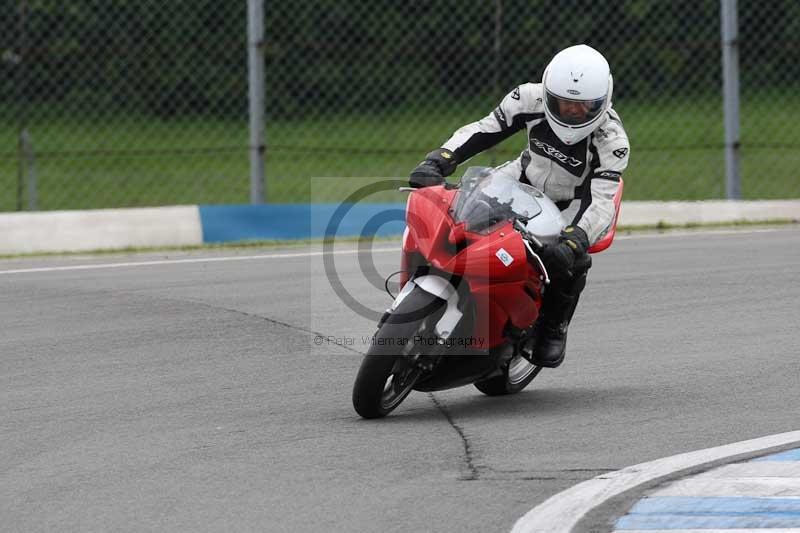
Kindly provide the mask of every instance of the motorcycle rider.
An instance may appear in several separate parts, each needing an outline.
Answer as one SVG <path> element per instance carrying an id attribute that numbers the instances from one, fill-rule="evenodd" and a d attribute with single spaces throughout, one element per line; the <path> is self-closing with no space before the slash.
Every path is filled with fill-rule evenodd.
<path id="1" fill-rule="evenodd" d="M 525 83 L 506 95 L 497 108 L 485 118 L 458 129 L 440 148 L 433 151 L 412 171 L 409 182 L 413 188 L 442 184 L 458 165 L 523 129 L 527 129 L 527 145 L 519 157 L 500 166 L 498 170 L 542 190 L 563 212 L 576 198 L 581 201 L 571 222 L 561 233 L 556 243 L 545 248 L 542 258 L 552 282 L 545 292 L 541 319 L 537 321 L 536 344 L 533 348 L 532 361 L 541 366 L 556 368 L 564 359 L 568 326 L 585 285 L 591 262 L 587 249 L 606 234 L 616 216 L 613 199 L 620 185 L 621 174 L 628 165 L 629 143 L 622 122 L 611 103 L 613 83 L 609 65 L 602 53 L 582 43 L 565 49 L 555 55 L 544 71 L 541 83 Z"/>

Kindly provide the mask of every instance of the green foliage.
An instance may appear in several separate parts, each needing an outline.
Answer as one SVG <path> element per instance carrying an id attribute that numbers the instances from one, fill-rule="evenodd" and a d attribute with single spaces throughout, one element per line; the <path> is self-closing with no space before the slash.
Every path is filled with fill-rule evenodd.
<path id="1" fill-rule="evenodd" d="M 308 0 L 303 2 L 265 1 L 268 188 L 270 201 L 340 200 L 337 180 L 311 191 L 312 177 L 404 176 L 428 150 L 439 145 L 458 127 L 486 115 L 506 92 L 522 82 L 539 80 L 544 67 L 556 50 L 583 41 L 605 52 L 615 77 L 614 103 L 624 118 L 632 143 L 631 166 L 626 174 L 626 199 L 699 199 L 724 197 L 719 0 L 406 0 Z M 237 203 L 248 202 L 246 0 L 192 0 L 0 0 L 0 211 L 17 209 L 18 137 L 24 123 L 35 154 L 40 209 L 107 207 L 177 203 Z M 796 60 L 800 31 L 800 1 L 772 0 L 765 2 L 739 2 L 743 192 L 746 198 L 800 197 L 796 178 L 800 68 Z M 524 143 L 518 137 L 469 163 L 494 165 L 517 156 Z"/>
<path id="2" fill-rule="evenodd" d="M 317 113 L 387 110 L 421 101 L 449 103 L 453 99 L 493 98 L 523 81 L 539 80 L 543 66 L 558 49 L 581 41 L 606 52 L 615 73 L 617 96 L 659 98 L 716 92 L 720 85 L 719 0 L 679 0 L 667 3 L 644 0 L 508 0 L 496 1 L 418 0 L 407 2 L 391 0 L 311 0 L 267 2 L 265 55 L 269 115 L 273 118 L 306 116 Z M 209 0 L 156 2 L 123 0 L 0 0 L 0 50 L 7 56 L 0 64 L 0 103 L 34 106 L 44 103 L 90 102 L 93 110 L 143 112 L 162 117 L 196 114 L 243 118 L 246 104 L 246 2 Z M 796 49 L 800 15 L 800 3 L 790 0 L 773 0 L 765 14 L 762 2 L 740 2 L 741 64 L 745 86 L 763 84 L 765 76 L 773 84 L 792 86 L 799 78 L 793 54 L 784 53 L 788 42 Z"/>
<path id="3" fill-rule="evenodd" d="M 163 117 L 202 113 L 208 117 L 221 110 L 230 115 L 245 116 L 247 85 L 245 55 L 246 4 L 242 2 L 218 2 L 214 0 L 174 0 L 155 7 L 152 2 L 136 2 L 128 0 L 83 0 L 79 2 L 63 2 L 56 0 L 27 0 L 27 11 L 22 8 L 26 2 L 3 0 L 0 4 L 0 34 L 4 41 L 0 48 L 19 57 L 19 62 L 3 61 L 2 103 L 36 109 L 37 105 L 58 103 L 63 109 L 73 104 L 86 108 L 91 112 L 144 112 Z"/>
<path id="4" fill-rule="evenodd" d="M 240 121 L 201 119 L 187 121 L 87 120 L 78 129 L 73 119 L 35 123 L 35 130 L 49 133 L 34 138 L 40 209 L 78 209 L 179 204 L 245 203 L 249 201 L 247 130 Z M 432 146 L 437 146 L 458 127 L 492 109 L 489 103 L 472 102 L 455 109 L 426 109 L 326 118 L 276 120 L 270 124 L 270 135 L 278 144 L 267 151 L 267 186 L 269 202 L 342 202 L 351 187 L 365 184 L 365 180 L 405 176 Z M 633 101 L 618 105 L 631 140 L 631 165 L 625 173 L 625 200 L 699 200 L 725 197 L 721 104 L 718 99 L 699 99 L 667 105 Z M 800 150 L 782 143 L 781 121 L 800 123 L 800 97 L 759 94 L 743 101 L 742 187 L 744 199 L 800 198 L 796 169 L 800 166 Z M 518 133 L 493 151 L 477 156 L 459 168 L 458 175 L 469 165 L 496 165 L 518 156 L 525 143 L 524 135 Z M 0 155 L 0 211 L 15 211 L 16 159 Z M 71 146 L 101 146 L 103 151 L 79 156 L 64 149 Z M 0 125 L 0 144 L 14 139 L 14 125 Z M 206 138 L 230 140 L 230 145 L 209 149 Z M 374 201 L 399 201 L 389 193 L 369 200 Z"/>

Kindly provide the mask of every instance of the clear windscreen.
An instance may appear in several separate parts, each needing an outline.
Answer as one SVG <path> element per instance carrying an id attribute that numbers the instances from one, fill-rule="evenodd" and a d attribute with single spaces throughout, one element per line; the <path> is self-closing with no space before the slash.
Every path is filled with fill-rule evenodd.
<path id="1" fill-rule="evenodd" d="M 542 208 L 536 197 L 542 196 L 538 189 L 522 183 L 504 174 L 496 172 L 472 172 L 468 171 L 461 180 L 453 217 L 456 222 L 465 222 L 465 230 L 479 233 L 484 232 L 496 224 L 517 218 L 525 222 L 541 213 Z"/>

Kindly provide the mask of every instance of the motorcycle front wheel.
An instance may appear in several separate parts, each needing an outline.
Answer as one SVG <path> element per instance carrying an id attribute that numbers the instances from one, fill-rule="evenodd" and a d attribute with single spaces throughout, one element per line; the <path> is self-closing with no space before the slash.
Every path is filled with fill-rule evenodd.
<path id="1" fill-rule="evenodd" d="M 362 362 L 354 384 L 352 396 L 353 405 L 358 415 L 368 419 L 384 417 L 396 408 L 408 395 L 424 371 L 424 358 L 436 349 L 435 343 L 422 342 L 435 337 L 435 326 L 444 311 L 445 302 L 416 286 L 398 306 L 377 331 Z"/>

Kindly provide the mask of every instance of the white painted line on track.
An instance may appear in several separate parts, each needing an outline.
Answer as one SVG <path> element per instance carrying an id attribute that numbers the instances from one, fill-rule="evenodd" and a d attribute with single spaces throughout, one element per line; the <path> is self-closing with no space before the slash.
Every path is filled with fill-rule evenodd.
<path id="1" fill-rule="evenodd" d="M 712 495 L 718 497 L 738 497 L 746 494 L 751 497 L 761 497 L 765 498 L 780 497 L 800 497 L 800 486 L 795 479 L 764 477 L 733 478 L 725 479 L 711 478 L 699 479 L 695 476 L 673 482 L 652 493 L 652 495 L 659 496 L 697 497 Z"/>
<path id="2" fill-rule="evenodd" d="M 515 523 L 511 533 L 571 533 L 573 529 L 586 515 L 609 500 L 626 492 L 679 475 L 689 471 L 728 460 L 737 460 L 748 454 L 754 454 L 774 448 L 800 444 L 800 431 L 793 431 L 664 458 L 628 467 L 618 471 L 602 475 L 581 483 L 553 496 L 527 513 Z"/>
<path id="3" fill-rule="evenodd" d="M 698 479 L 742 478 L 762 477 L 781 478 L 800 478 L 800 461 L 791 463 L 785 462 L 764 462 L 733 464 L 729 465 L 695 476 Z"/>
<path id="4" fill-rule="evenodd" d="M 156 266 L 225 262 L 302 258 L 322 256 L 326 253 L 322 251 L 307 252 L 266 254 L 242 256 L 229 256 L 163 260 L 92 264 L 0 270 L 0 275 L 7 275 L 31 273 L 64 272 L 123 268 L 132 268 L 148 266 Z M 624 240 L 718 235 L 777 232 L 775 231 L 786 231 L 781 228 L 766 228 L 762 229 L 742 229 L 680 232 L 670 231 L 663 233 L 624 235 L 617 235 L 614 240 Z M 370 249 L 370 253 L 399 252 L 400 247 Z M 359 253 L 359 249 L 349 249 L 330 252 L 334 255 L 350 255 Z"/>
<path id="5" fill-rule="evenodd" d="M 681 530 L 671 529 L 667 530 L 661 529 L 633 530 L 620 530 L 615 533 L 755 533 L 760 530 L 763 533 L 798 533 L 800 530 L 793 528 L 772 528 L 759 530 L 749 529 L 679 529 Z"/>
<path id="6" fill-rule="evenodd" d="M 313 252 L 269 254 L 242 256 L 230 256 L 148 261 L 92 264 L 51 267 L 43 267 L 7 270 L 0 270 L 0 275 L 6 275 L 28 273 L 56 272 L 140 267 L 145 266 L 155 266 L 223 262 L 246 261 L 280 259 L 322 256 L 326 252 Z M 347 255 L 360 253 L 358 249 L 340 250 L 329 252 L 333 255 Z M 400 247 L 393 248 L 381 248 L 371 249 L 370 253 L 395 252 L 400 252 Z"/>
<path id="7" fill-rule="evenodd" d="M 725 229 L 705 230 L 699 229 L 695 230 L 669 229 L 659 231 L 654 229 L 652 233 L 646 233 L 624 234 L 625 229 L 621 230 L 622 234 L 615 235 L 615 240 L 646 239 L 656 238 L 679 237 L 704 236 L 715 235 L 735 235 L 761 233 L 772 233 L 782 231 L 788 231 L 785 226 L 777 227 L 750 229 L 735 229 L 737 228 Z"/>

